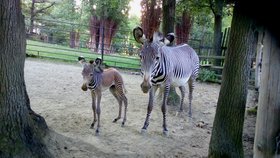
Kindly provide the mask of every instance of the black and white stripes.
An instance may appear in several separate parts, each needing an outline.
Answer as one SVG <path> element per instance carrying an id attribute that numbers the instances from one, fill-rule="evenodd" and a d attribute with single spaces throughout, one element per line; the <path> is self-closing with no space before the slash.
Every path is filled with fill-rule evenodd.
<path id="1" fill-rule="evenodd" d="M 194 82 L 197 77 L 199 69 L 199 59 L 195 51 L 190 46 L 186 44 L 174 46 L 166 46 L 165 38 L 169 41 L 166 43 L 171 43 L 173 38 L 166 38 L 162 37 L 160 33 L 154 33 L 153 40 L 152 42 L 145 38 L 143 31 L 140 27 L 136 27 L 133 31 L 133 34 L 136 41 L 143 44 L 142 49 L 140 53 L 141 65 L 141 70 L 143 74 L 144 78 L 143 82 L 141 84 L 141 88 L 144 93 L 149 92 L 149 100 L 146 119 L 143 126 L 142 130 L 146 130 L 149 124 L 150 115 L 153 108 L 153 104 L 155 93 L 159 87 L 163 93 L 163 98 L 162 105 L 161 109 L 163 114 L 163 133 L 166 134 L 168 133 L 166 122 L 166 109 L 167 99 L 169 92 L 171 86 L 179 87 L 182 96 L 180 106 L 180 111 L 184 110 L 183 109 L 183 104 L 185 93 L 185 87 L 188 83 L 189 91 L 189 116 L 192 117 L 191 107 L 192 99 L 192 95 L 194 87 Z M 173 33 L 168 35 L 173 36 Z"/>

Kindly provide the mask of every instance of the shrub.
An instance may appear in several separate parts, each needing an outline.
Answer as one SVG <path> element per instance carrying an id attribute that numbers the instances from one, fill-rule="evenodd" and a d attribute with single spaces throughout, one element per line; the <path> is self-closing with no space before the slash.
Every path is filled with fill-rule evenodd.
<path id="1" fill-rule="evenodd" d="M 199 71 L 198 80 L 200 80 L 204 82 L 208 81 L 215 82 L 217 81 L 217 78 L 214 71 L 209 70 L 204 68 L 203 68 Z"/>

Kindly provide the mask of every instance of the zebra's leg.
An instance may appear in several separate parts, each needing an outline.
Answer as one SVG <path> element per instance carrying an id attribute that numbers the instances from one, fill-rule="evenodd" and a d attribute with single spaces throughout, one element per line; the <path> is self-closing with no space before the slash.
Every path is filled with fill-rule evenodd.
<path id="1" fill-rule="evenodd" d="M 111 86 L 109 89 L 110 91 L 116 99 L 118 102 L 119 106 L 119 110 L 118 117 L 113 120 L 114 123 L 118 121 L 121 117 L 122 107 L 122 100 L 120 96 L 118 94 L 115 86 Z"/>
<path id="2" fill-rule="evenodd" d="M 194 79 L 192 77 L 188 80 L 189 92 L 189 117 L 192 117 L 192 101 L 193 95 L 192 97 L 194 86 Z"/>
<path id="3" fill-rule="evenodd" d="M 122 124 L 122 128 L 123 127 L 126 121 L 127 117 L 127 98 L 123 93 L 122 99 L 124 103 L 125 108 L 124 111 L 124 116 Z"/>
<path id="4" fill-rule="evenodd" d="M 170 84 L 166 84 L 164 89 L 163 100 L 161 110 L 162 110 L 163 118 L 163 133 L 164 135 L 168 135 L 168 131 L 166 121 L 166 112 L 167 98 L 169 94 L 170 88 Z"/>
<path id="5" fill-rule="evenodd" d="M 141 132 L 144 133 L 146 132 L 147 128 L 149 125 L 149 121 L 151 113 L 153 108 L 154 96 L 156 91 L 158 87 L 152 86 L 149 92 L 149 100 L 147 110 L 147 115 L 145 120 L 144 125 L 142 128 Z"/>
<path id="6" fill-rule="evenodd" d="M 101 95 L 102 97 L 101 91 L 99 91 L 96 93 L 97 97 L 97 106 L 96 110 L 97 114 L 97 124 L 96 135 L 99 135 L 100 129 L 99 131 L 100 125 L 100 121 L 101 107 L 100 109 Z"/>
<path id="7" fill-rule="evenodd" d="M 182 112 L 183 110 L 183 105 L 185 94 L 185 89 L 186 91 L 185 86 L 181 86 L 179 87 L 181 94 L 181 98 L 180 107 L 179 111 Z"/>
<path id="8" fill-rule="evenodd" d="M 91 91 L 92 101 L 92 106 L 93 114 L 93 118 L 94 118 L 92 123 L 90 127 L 91 128 L 93 129 L 96 121 L 97 121 L 96 114 L 96 96 L 94 92 L 95 91 Z"/>

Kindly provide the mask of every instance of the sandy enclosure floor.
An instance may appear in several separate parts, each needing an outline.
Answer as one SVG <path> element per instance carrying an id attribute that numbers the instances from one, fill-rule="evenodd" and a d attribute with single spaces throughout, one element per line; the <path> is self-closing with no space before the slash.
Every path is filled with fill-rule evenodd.
<path id="1" fill-rule="evenodd" d="M 146 116 L 148 98 L 148 94 L 143 94 L 139 86 L 143 78 L 138 75 L 134 75 L 130 72 L 121 71 L 127 91 L 128 104 L 127 121 L 125 127 L 121 127 L 122 118 L 116 123 L 112 123 L 113 119 L 118 115 L 118 103 L 108 90 L 103 93 L 101 104 L 101 130 L 99 136 L 95 136 L 95 129 L 89 129 L 93 119 L 91 104 L 91 96 L 89 91 L 85 92 L 80 89 L 82 81 L 81 71 L 81 67 L 78 63 L 70 64 L 37 59 L 33 59 L 27 58 L 25 65 L 25 79 L 32 109 L 36 112 L 44 117 L 51 131 L 45 139 L 50 152 L 56 157 L 66 158 L 119 157 L 207 157 L 208 149 L 220 87 L 218 84 L 196 83 L 193 99 L 193 119 L 191 120 L 187 117 L 188 107 L 188 100 L 186 96 L 185 101 L 184 112 L 176 116 L 178 106 L 168 106 L 167 123 L 169 131 L 169 137 L 162 136 L 162 115 L 160 106 L 156 103 L 152 112 L 148 132 L 144 135 L 140 133 L 142 127 Z M 243 139 L 244 141 L 245 157 L 252 157 L 252 153 L 255 123 L 255 117 L 250 116 L 246 116 Z M 249 90 L 248 106 L 253 105 L 251 92 Z M 204 122 L 203 127 L 198 127 L 199 122 Z"/>

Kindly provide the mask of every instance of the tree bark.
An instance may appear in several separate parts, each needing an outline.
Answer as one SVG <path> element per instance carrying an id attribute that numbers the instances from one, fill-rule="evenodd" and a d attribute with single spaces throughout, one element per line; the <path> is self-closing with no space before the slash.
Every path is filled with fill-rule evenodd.
<path id="1" fill-rule="evenodd" d="M 21 12 L 20 5 L 20 0 L 16 0 L 12 1 L 8 0 L 4 0 L 0 2 L 0 75 L 0 147 L 0 157 L 10 158 L 11 157 L 50 157 L 49 153 L 42 142 L 42 138 L 48 130 L 45 120 L 31 109 L 24 79 L 24 67 L 26 46 L 26 42 L 24 18 Z"/>
<path id="2" fill-rule="evenodd" d="M 214 49 L 213 51 L 216 56 L 221 56 L 221 48 L 222 30 L 222 21 L 223 15 L 222 17 L 223 11 L 224 0 L 215 0 L 215 4 L 214 21 Z M 221 66 L 221 61 L 220 59 L 216 59 L 215 61 L 215 65 L 217 66 Z"/>
<path id="3" fill-rule="evenodd" d="M 32 35 L 33 34 L 34 26 L 35 11 L 35 0 L 32 0 L 30 11 L 30 23 L 29 34 Z"/>
<path id="4" fill-rule="evenodd" d="M 163 17 L 162 24 L 162 30 L 165 36 L 168 33 L 174 33 L 175 14 L 175 8 L 176 0 L 163 0 L 162 3 L 163 13 L 162 11 L 163 16 L 162 19 Z"/>
<path id="5" fill-rule="evenodd" d="M 251 53 L 252 55 L 252 50 L 253 32 L 252 28 L 253 22 L 248 16 L 243 15 L 241 5 L 237 2 L 234 9 L 232 24 L 228 48 L 225 60 L 225 66 L 224 66 L 222 82 L 217 105 L 216 113 L 214 121 L 210 143 L 208 156 L 217 158 L 218 157 L 237 157 L 242 158 L 244 155 L 243 151 L 242 136 L 247 94 L 247 90 L 249 78 L 250 58 Z"/>
<path id="6" fill-rule="evenodd" d="M 280 95 L 280 47 L 278 42 L 277 44 L 277 39 L 269 31 L 265 31 L 264 37 L 263 58 L 262 64 L 261 83 L 259 97 L 259 101 L 257 114 L 256 131 L 255 135 L 254 152 L 254 158 L 265 158 L 263 157 L 270 158 L 275 157 L 275 158 L 280 156 Z"/>
<path id="7" fill-rule="evenodd" d="M 176 1 L 174 0 L 163 0 L 162 4 L 163 12 L 162 30 L 164 35 L 166 35 L 169 33 L 174 33 L 175 14 L 175 7 Z M 169 95 L 167 100 L 167 104 L 172 105 L 179 105 L 180 101 L 180 97 L 179 96 L 176 92 L 176 91 L 175 87 L 171 86 L 170 89 Z M 171 45 L 173 45 L 174 42 L 173 41 Z"/>

